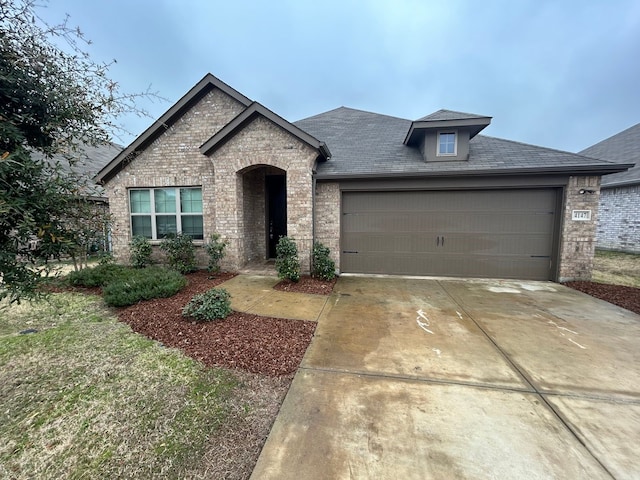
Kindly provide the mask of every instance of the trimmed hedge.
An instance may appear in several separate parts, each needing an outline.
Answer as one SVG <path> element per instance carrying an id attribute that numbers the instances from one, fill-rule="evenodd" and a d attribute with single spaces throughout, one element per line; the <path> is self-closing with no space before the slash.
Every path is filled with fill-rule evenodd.
<path id="1" fill-rule="evenodd" d="M 155 298 L 166 298 L 174 295 L 187 285 L 187 281 L 185 277 L 174 270 L 156 266 L 140 269 L 132 269 L 130 275 L 125 279 L 119 279 L 107 285 L 103 288 L 103 296 L 106 303 L 111 306 L 119 307 L 132 305 L 142 300 L 147 300 Z"/>
<path id="2" fill-rule="evenodd" d="M 186 278 L 174 270 L 158 266 L 152 266 L 144 268 L 135 268 L 127 266 L 112 264 L 106 264 L 69 273 L 66 278 L 68 283 L 75 286 L 98 287 L 103 287 L 103 295 L 105 302 L 109 305 L 118 307 L 131 305 L 143 300 L 169 297 L 179 292 L 187 283 Z"/>

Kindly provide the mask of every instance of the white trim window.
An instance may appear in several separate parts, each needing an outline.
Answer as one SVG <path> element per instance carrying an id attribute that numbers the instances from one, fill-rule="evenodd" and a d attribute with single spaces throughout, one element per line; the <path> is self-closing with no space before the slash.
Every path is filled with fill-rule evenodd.
<path id="1" fill-rule="evenodd" d="M 160 240 L 170 234 L 182 233 L 190 236 L 195 240 L 203 240 L 202 189 L 198 187 L 189 187 L 187 188 L 160 188 L 130 189 L 129 194 L 131 218 L 131 231 L 133 236 L 140 235 L 152 240 Z"/>
<path id="2" fill-rule="evenodd" d="M 454 131 L 446 131 L 444 132 L 438 132 L 437 156 L 455 156 L 457 153 L 457 133 Z"/>

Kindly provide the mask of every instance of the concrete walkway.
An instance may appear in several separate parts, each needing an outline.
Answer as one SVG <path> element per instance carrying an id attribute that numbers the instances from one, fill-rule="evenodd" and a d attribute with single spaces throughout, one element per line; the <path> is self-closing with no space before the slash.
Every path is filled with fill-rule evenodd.
<path id="1" fill-rule="evenodd" d="M 607 478 L 625 479 L 640 478 L 640 455 L 636 452 L 640 435 L 640 316 L 556 284 L 544 282 L 342 277 L 319 318 L 316 333 L 276 420 L 251 479 L 377 479 L 524 478 L 530 479 Z"/>
<path id="2" fill-rule="evenodd" d="M 231 303 L 233 310 L 257 315 L 300 320 L 317 321 L 328 303 L 330 297 L 323 295 L 317 295 L 278 291 L 272 288 L 281 280 L 273 276 L 253 275 L 241 274 L 219 285 L 231 294 Z"/>

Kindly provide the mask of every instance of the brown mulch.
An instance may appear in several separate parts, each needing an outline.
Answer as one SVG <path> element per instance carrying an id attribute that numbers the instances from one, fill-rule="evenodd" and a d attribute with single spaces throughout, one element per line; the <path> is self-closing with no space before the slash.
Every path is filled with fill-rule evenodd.
<path id="1" fill-rule="evenodd" d="M 640 289 L 632 287 L 606 284 L 584 281 L 576 281 L 574 282 L 566 282 L 565 285 L 576 290 L 586 293 L 592 296 L 606 301 L 636 313 L 640 315 Z"/>
<path id="2" fill-rule="evenodd" d="M 195 294 L 202 293 L 235 276 L 224 272 L 211 279 L 205 270 L 186 275 L 189 284 L 177 294 L 169 298 L 154 299 L 119 309 L 118 316 L 121 321 L 130 325 L 132 329 L 169 347 L 179 348 L 187 355 L 209 366 L 216 366 L 273 376 L 291 375 L 296 371 L 311 340 L 316 326 L 314 322 L 281 319 L 234 312 L 225 319 L 212 322 L 194 322 L 181 316 L 182 309 Z"/>
<path id="3" fill-rule="evenodd" d="M 311 294 L 328 295 L 333 291 L 333 288 L 337 280 L 337 277 L 330 281 L 326 281 L 315 278 L 308 275 L 303 275 L 298 282 L 293 282 L 289 280 L 283 280 L 274 286 L 273 288 L 277 290 L 289 292 L 295 292 Z"/>

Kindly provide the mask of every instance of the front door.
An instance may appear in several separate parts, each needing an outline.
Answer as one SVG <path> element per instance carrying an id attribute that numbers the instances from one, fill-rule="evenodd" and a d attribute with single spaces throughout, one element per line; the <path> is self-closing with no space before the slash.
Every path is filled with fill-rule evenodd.
<path id="1" fill-rule="evenodd" d="M 268 258 L 276 258 L 276 246 L 280 237 L 287 235 L 287 231 L 286 192 L 286 175 L 266 175 L 267 215 L 267 232 Z"/>

